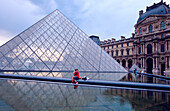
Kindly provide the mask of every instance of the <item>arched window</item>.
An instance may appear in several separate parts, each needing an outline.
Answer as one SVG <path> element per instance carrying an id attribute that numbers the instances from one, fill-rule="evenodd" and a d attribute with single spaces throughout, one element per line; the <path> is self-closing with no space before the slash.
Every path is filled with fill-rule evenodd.
<path id="1" fill-rule="evenodd" d="M 165 29 L 165 22 L 163 20 L 160 25 L 160 29 L 162 30 Z"/>
<path id="2" fill-rule="evenodd" d="M 149 32 L 152 32 L 153 30 L 153 26 L 151 24 L 149 27 Z"/>
<path id="3" fill-rule="evenodd" d="M 131 68 L 132 64 L 132 60 L 130 58 L 128 61 L 128 68 Z"/>
<path id="4" fill-rule="evenodd" d="M 149 44 L 147 46 L 147 54 L 151 54 L 152 52 L 152 46 L 153 45 Z"/>
<path id="5" fill-rule="evenodd" d="M 139 28 L 139 35 L 143 34 L 142 33 L 142 28 Z"/>
<path id="6" fill-rule="evenodd" d="M 126 65 L 126 62 L 124 58 L 122 61 L 122 65 L 125 69 Z"/>

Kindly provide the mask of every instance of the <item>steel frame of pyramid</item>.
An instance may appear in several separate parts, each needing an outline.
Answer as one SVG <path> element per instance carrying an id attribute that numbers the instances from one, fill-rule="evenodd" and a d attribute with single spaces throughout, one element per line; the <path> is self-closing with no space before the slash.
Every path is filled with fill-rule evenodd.
<path id="1" fill-rule="evenodd" d="M 7 71 L 60 71 L 71 71 L 76 68 L 82 71 L 109 71 L 128 72 L 108 54 L 103 50 L 95 43 L 79 28 L 68 19 L 60 12 L 60 11 L 56 10 L 51 13 L 27 29 L 6 43 L 0 47 L 0 70 L 2 71 L 6 70 Z"/>

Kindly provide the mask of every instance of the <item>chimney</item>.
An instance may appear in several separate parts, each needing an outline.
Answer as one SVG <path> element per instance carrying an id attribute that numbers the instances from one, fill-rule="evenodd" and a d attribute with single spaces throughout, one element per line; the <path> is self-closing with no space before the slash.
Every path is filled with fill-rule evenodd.
<path id="1" fill-rule="evenodd" d="M 125 40 L 125 36 L 121 36 L 121 40 Z"/>
<path id="2" fill-rule="evenodd" d="M 107 44 L 107 40 L 104 40 L 104 43 Z"/>
<path id="3" fill-rule="evenodd" d="M 108 43 L 111 43 L 111 41 L 112 40 L 108 39 Z"/>
<path id="4" fill-rule="evenodd" d="M 143 10 L 140 10 L 139 13 L 139 17 L 143 14 Z"/>
<path id="5" fill-rule="evenodd" d="M 136 34 L 132 33 L 132 37 L 135 37 L 135 35 Z"/>
<path id="6" fill-rule="evenodd" d="M 104 42 L 102 41 L 99 42 L 102 44 L 104 44 Z"/>
<path id="7" fill-rule="evenodd" d="M 112 38 L 112 42 L 115 42 L 115 38 Z"/>

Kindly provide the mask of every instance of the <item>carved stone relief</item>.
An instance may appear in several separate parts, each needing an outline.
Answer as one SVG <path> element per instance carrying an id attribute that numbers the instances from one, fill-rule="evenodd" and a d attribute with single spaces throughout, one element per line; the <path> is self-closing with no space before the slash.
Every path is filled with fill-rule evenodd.
<path id="1" fill-rule="evenodd" d="M 154 25 L 154 29 L 158 29 L 159 27 L 159 23 L 155 23 Z"/>
<path id="2" fill-rule="evenodd" d="M 170 17 L 168 17 L 166 21 L 167 28 L 168 27 L 170 27 Z"/>
<path id="3" fill-rule="evenodd" d="M 146 18 L 145 22 L 144 20 L 143 23 L 147 23 L 158 19 L 157 17 L 148 17 L 150 18 Z"/>
<path id="4" fill-rule="evenodd" d="M 147 31 L 147 27 L 143 27 L 143 32 L 146 32 Z"/>

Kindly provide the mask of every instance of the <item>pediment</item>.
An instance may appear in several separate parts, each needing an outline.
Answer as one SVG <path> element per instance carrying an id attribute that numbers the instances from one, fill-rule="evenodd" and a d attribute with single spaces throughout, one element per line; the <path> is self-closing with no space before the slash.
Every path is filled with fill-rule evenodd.
<path id="1" fill-rule="evenodd" d="M 143 23 L 141 24 L 146 23 L 160 19 L 158 18 L 160 17 L 153 16 L 149 16 L 147 17 L 140 23 Z"/>
<path id="2" fill-rule="evenodd" d="M 150 15 L 148 16 L 141 21 L 134 26 L 137 26 L 141 24 L 145 24 L 156 21 L 162 18 L 163 15 Z"/>

